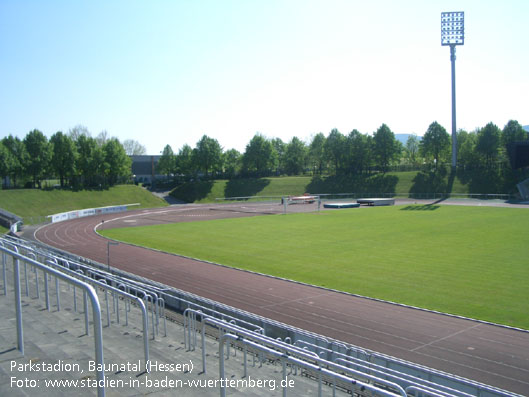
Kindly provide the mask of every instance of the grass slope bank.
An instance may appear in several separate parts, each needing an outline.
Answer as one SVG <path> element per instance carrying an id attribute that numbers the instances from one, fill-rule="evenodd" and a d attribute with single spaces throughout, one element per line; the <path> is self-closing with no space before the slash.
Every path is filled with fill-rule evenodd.
<path id="1" fill-rule="evenodd" d="M 106 230 L 102 234 L 111 238 L 253 271 L 358 294 L 529 329 L 526 305 L 529 300 L 526 226 L 529 222 L 529 210 L 518 209 L 442 206 L 391 207 L 357 209 L 318 213 L 270 216 Z"/>
<path id="2" fill-rule="evenodd" d="M 58 190 L 21 189 L 0 191 L 0 207 L 23 218 L 25 224 L 40 223 L 47 215 L 74 210 L 123 204 L 140 203 L 140 206 L 133 208 L 148 208 L 164 206 L 168 203 L 142 188 L 134 185 L 118 185 L 105 190 L 84 190 L 80 191 Z"/>
<path id="3" fill-rule="evenodd" d="M 464 183 L 457 177 L 452 178 L 446 173 L 433 174 L 413 171 L 415 172 L 395 172 L 365 176 L 347 177 L 339 176 L 319 177 L 321 176 L 309 177 L 302 176 L 294 177 L 276 177 L 253 179 L 240 179 L 190 182 L 179 186 L 172 191 L 171 195 L 181 201 L 199 203 L 212 203 L 217 198 L 258 196 L 275 196 L 298 195 L 308 192 L 315 194 L 334 193 L 362 193 L 374 195 L 383 193 L 407 195 L 411 194 L 434 193 L 455 193 L 466 194 L 471 193 L 468 183 Z M 477 193 L 494 193 L 497 191 L 481 191 Z"/>

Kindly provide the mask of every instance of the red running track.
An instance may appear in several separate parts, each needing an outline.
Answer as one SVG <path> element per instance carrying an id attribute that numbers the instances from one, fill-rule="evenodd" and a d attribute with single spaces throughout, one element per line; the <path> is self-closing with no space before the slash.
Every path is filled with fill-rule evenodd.
<path id="1" fill-rule="evenodd" d="M 112 266 L 180 289 L 307 330 L 359 346 L 524 395 L 529 395 L 529 333 L 502 327 L 401 306 L 287 281 L 123 244 L 110 247 Z M 96 233 L 93 229 L 104 220 L 103 228 L 248 216 L 282 212 L 283 207 L 277 204 L 189 205 L 137 211 L 86 218 L 48 225 L 34 233 L 37 239 L 47 244 L 103 263 L 107 263 L 107 240 Z M 310 205 L 289 206 L 289 211 L 315 210 Z"/>

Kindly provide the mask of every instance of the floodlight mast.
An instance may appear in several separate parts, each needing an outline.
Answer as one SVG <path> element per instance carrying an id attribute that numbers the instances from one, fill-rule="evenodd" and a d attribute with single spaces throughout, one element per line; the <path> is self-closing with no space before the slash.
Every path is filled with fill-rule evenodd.
<path id="1" fill-rule="evenodd" d="M 441 36 L 442 46 L 450 46 L 450 49 L 452 88 L 452 167 L 455 171 L 457 164 L 457 142 L 456 119 L 455 69 L 456 51 L 455 47 L 458 45 L 464 45 L 464 12 L 441 12 Z"/>

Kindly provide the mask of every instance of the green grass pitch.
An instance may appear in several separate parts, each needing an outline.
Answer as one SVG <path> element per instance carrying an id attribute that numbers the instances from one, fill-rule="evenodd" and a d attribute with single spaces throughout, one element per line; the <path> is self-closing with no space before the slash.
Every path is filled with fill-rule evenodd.
<path id="1" fill-rule="evenodd" d="M 107 230 L 102 233 L 108 237 L 187 256 L 357 294 L 529 329 L 529 238 L 527 233 L 529 222 L 529 209 L 450 206 L 395 206 L 329 211 L 317 213 L 265 216 Z"/>

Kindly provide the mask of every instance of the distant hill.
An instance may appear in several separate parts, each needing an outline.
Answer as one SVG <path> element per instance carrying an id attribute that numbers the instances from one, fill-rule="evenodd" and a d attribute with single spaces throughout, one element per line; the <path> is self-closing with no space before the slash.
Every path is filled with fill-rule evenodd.
<path id="1" fill-rule="evenodd" d="M 525 125 L 527 126 L 523 126 L 523 129 L 528 132 L 529 132 L 529 125 Z"/>

